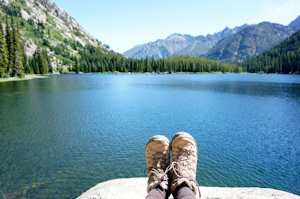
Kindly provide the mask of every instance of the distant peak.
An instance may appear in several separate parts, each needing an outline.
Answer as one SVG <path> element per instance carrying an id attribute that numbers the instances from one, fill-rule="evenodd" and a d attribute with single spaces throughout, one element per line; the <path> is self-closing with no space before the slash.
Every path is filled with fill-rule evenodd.
<path id="1" fill-rule="evenodd" d="M 168 36 L 169 37 L 174 37 L 187 36 L 191 36 L 186 34 L 184 34 L 174 33 Z"/>
<path id="2" fill-rule="evenodd" d="M 184 34 L 174 33 L 169 36 L 175 35 L 179 35 L 180 36 Z"/>
<path id="3" fill-rule="evenodd" d="M 167 40 L 180 39 L 183 40 L 181 39 L 191 38 L 195 38 L 193 36 L 185 34 L 174 33 L 170 35 L 165 39 Z"/>
<path id="4" fill-rule="evenodd" d="M 246 23 L 241 26 L 237 26 L 233 28 L 235 29 L 241 29 L 246 27 L 249 26 L 247 23 Z"/>
<path id="5" fill-rule="evenodd" d="M 298 17 L 289 24 L 289 26 L 300 26 L 300 14 Z"/>

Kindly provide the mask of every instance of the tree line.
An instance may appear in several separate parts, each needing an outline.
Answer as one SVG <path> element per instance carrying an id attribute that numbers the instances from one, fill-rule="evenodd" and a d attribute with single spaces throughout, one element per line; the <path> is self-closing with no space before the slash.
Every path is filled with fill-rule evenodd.
<path id="1" fill-rule="evenodd" d="M 0 20 L 0 73 L 2 78 L 4 75 L 17 77 L 20 74 L 22 74 L 24 68 L 23 63 L 26 63 L 26 56 L 24 50 L 24 44 L 21 39 L 20 36 L 20 24 L 14 22 L 14 18 L 12 17 L 11 16 L 10 24 L 8 19 L 6 19 L 6 24 L 5 31 L 5 35 L 1 19 Z"/>
<path id="2" fill-rule="evenodd" d="M 0 21 L 0 74 L 3 79 L 4 75 L 6 78 L 11 77 L 24 77 L 25 73 L 36 74 L 49 74 L 49 68 L 51 73 L 50 60 L 48 54 L 47 56 L 47 51 L 41 48 L 41 45 L 38 45 L 38 48 L 33 57 L 28 59 L 25 53 L 25 42 L 21 39 L 20 26 L 18 22 L 15 23 L 13 17 L 10 17 L 10 20 L 6 19 L 5 30 L 5 35 L 4 33 L 4 29 L 1 18 Z"/>
<path id="3" fill-rule="evenodd" d="M 25 42 L 21 39 L 20 26 L 18 22 L 15 23 L 14 19 L 11 15 L 10 20 L 6 17 L 5 31 L 0 18 L 0 71 L 1 77 L 5 77 L 18 76 L 22 77 L 26 74 L 45 74 L 52 73 L 53 69 L 47 52 L 46 47 L 56 55 L 60 56 L 64 65 L 69 65 L 68 70 L 75 73 L 120 72 L 153 73 L 179 72 L 192 73 L 208 73 L 212 72 L 233 73 L 247 72 L 256 73 L 262 71 L 268 73 L 287 73 L 300 71 L 300 30 L 280 44 L 260 55 L 248 61 L 236 64 L 224 63 L 220 61 L 213 60 L 196 57 L 184 56 L 176 56 L 165 59 L 161 59 L 155 60 L 154 57 L 149 57 L 138 59 L 127 58 L 119 54 L 101 47 L 97 47 L 90 45 L 83 46 L 80 42 L 70 39 L 64 39 L 62 43 L 54 46 L 45 38 L 41 36 L 37 50 L 32 58 L 27 58 L 24 48 Z M 42 32 L 38 28 L 44 29 L 44 24 L 40 21 L 37 25 L 37 32 Z M 73 54 L 69 48 L 78 51 L 78 54 Z M 47 34 L 50 36 L 50 29 Z"/>
<path id="4" fill-rule="evenodd" d="M 142 73 L 175 72 L 173 73 L 180 72 L 198 73 L 211 72 L 233 72 L 235 73 L 243 71 L 241 67 L 234 64 L 229 64 L 214 60 L 205 59 L 197 57 L 183 56 L 177 56 L 164 59 L 155 60 L 154 57 L 137 59 L 127 58 L 119 54 L 105 52 L 102 47 L 95 47 L 87 44 L 86 48 L 79 50 L 80 59 L 75 61 L 75 66 L 69 69 L 76 72 L 90 73 L 97 72 L 133 72 Z"/>

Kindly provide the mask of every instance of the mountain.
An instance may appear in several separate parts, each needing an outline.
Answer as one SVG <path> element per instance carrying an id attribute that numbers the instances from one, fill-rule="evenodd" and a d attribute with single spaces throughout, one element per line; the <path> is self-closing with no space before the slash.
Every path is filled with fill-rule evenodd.
<path id="1" fill-rule="evenodd" d="M 102 44 L 87 32 L 77 23 L 75 19 L 54 3 L 52 3 L 48 0 L 0 0 L 0 17 L 3 23 L 4 31 L 6 26 L 6 20 L 11 21 L 9 17 L 14 17 L 14 21 L 19 22 L 21 33 L 21 38 L 24 40 L 25 52 L 28 58 L 32 58 L 38 48 L 39 45 L 48 52 L 48 54 L 51 58 L 52 67 L 55 69 L 59 66 L 65 68 L 69 65 L 74 64 L 74 55 L 78 55 L 79 50 L 83 50 L 88 45 L 101 48 L 104 53 L 109 53 L 107 46 L 102 45 Z"/>
<path id="2" fill-rule="evenodd" d="M 177 35 L 176 33 L 169 36 L 165 39 L 161 39 L 154 42 L 150 42 L 145 44 L 139 45 L 134 46 L 133 48 L 123 53 L 124 56 L 134 58 L 143 58 L 150 57 L 154 56 L 155 59 L 164 58 L 170 57 L 171 56 L 176 52 L 186 47 L 190 42 L 194 40 L 194 37 L 190 35 L 178 34 Z"/>
<path id="3" fill-rule="evenodd" d="M 161 39 L 154 42 L 150 42 L 145 44 L 135 46 L 131 49 L 123 53 L 124 56 L 132 58 L 143 58 L 150 57 L 154 56 L 155 59 L 166 58 L 177 55 L 184 55 L 197 56 L 202 55 L 209 51 L 217 42 L 223 38 L 228 36 L 242 29 L 243 28 L 248 26 L 246 23 L 245 25 L 231 29 L 227 27 L 223 31 L 216 33 L 212 35 L 208 34 L 207 36 L 201 36 L 194 37 L 190 35 L 178 34 L 176 33 L 169 36 L 165 39 Z"/>
<path id="4" fill-rule="evenodd" d="M 245 24 L 244 25 L 231 29 L 227 27 L 224 30 L 214 34 L 213 35 L 209 34 L 206 36 L 202 36 L 202 35 L 195 37 L 195 39 L 191 42 L 190 42 L 188 46 L 183 49 L 176 52 L 172 55 L 185 55 L 196 56 L 200 56 L 206 53 L 215 45 L 222 39 L 230 35 L 235 33 L 248 26 L 249 25 Z"/>
<path id="5" fill-rule="evenodd" d="M 246 70 L 250 72 L 258 72 L 262 71 L 268 73 L 298 73 L 299 75 L 300 69 L 300 30 L 299 30 L 293 34 L 293 35 L 286 39 L 284 41 L 263 53 L 255 57 L 248 61 L 240 63 L 238 64 Z"/>
<path id="6" fill-rule="evenodd" d="M 98 46 L 99 45 L 95 38 L 88 33 L 77 23 L 75 19 L 54 3 L 52 3 L 48 0 L 24 0 L 20 1 L 16 0 L 3 0 L 2 4 L 5 14 L 11 14 L 6 11 L 10 10 L 11 13 L 17 12 L 14 17 L 19 17 L 28 22 L 32 19 L 36 24 L 42 22 L 45 27 L 44 30 L 50 29 L 51 35 L 55 36 L 49 38 L 52 43 L 63 43 L 60 38 L 73 39 L 79 42 L 84 46 L 87 44 L 90 44 L 94 46 Z M 28 33 L 32 31 L 26 27 L 22 28 L 24 39 L 31 39 Z M 30 45 L 33 43 L 27 43 Z"/>
<path id="7" fill-rule="evenodd" d="M 296 19 L 289 24 L 289 26 L 300 26 L 300 14 Z"/>
<path id="8" fill-rule="evenodd" d="M 236 33 L 229 36 L 223 39 L 210 50 L 210 51 L 201 57 L 218 60 L 229 63 L 237 62 L 241 62 L 249 59 L 260 54 L 269 49 L 275 45 L 281 42 L 285 39 L 290 36 L 300 28 L 297 26 L 285 26 L 278 24 L 267 22 L 263 22 L 257 25 L 252 25 L 245 28 Z"/>

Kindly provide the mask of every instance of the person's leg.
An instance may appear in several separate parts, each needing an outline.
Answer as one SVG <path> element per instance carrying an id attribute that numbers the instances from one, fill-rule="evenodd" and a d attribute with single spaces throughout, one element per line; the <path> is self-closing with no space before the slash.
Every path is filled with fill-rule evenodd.
<path id="1" fill-rule="evenodd" d="M 158 135 L 149 139 L 146 146 L 145 151 L 145 156 L 147 164 L 147 169 L 144 171 L 148 171 L 148 178 L 149 176 L 147 190 L 148 194 L 146 199 L 163 199 L 167 198 L 170 194 L 169 187 L 169 175 L 170 153 L 170 141 L 164 136 Z"/>
<path id="2" fill-rule="evenodd" d="M 166 199 L 167 197 L 167 192 L 166 190 L 159 187 L 152 189 L 149 191 L 147 196 L 146 199 Z"/>
<path id="3" fill-rule="evenodd" d="M 196 180 L 196 174 L 198 154 L 196 141 L 194 139 L 191 135 L 185 132 L 178 132 L 173 136 L 172 141 L 172 159 L 173 161 L 172 166 L 173 172 L 171 176 L 172 181 L 171 186 L 171 191 L 173 195 L 176 199 L 184 199 L 182 198 L 191 199 L 195 199 L 198 192 L 201 198 L 200 190 L 198 184 Z"/>
<path id="4" fill-rule="evenodd" d="M 196 196 L 192 190 L 184 183 L 182 184 L 178 187 L 176 189 L 173 194 L 174 198 L 177 199 L 196 199 Z"/>

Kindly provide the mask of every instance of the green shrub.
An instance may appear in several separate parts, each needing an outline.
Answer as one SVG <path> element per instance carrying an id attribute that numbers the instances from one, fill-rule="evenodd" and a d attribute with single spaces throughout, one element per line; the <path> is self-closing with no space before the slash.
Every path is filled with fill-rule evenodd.
<path id="1" fill-rule="evenodd" d="M 62 74 L 76 74 L 76 72 L 70 71 L 63 71 Z"/>
<path id="2" fill-rule="evenodd" d="M 19 73 L 18 76 L 20 78 L 25 78 L 25 73 Z"/>

